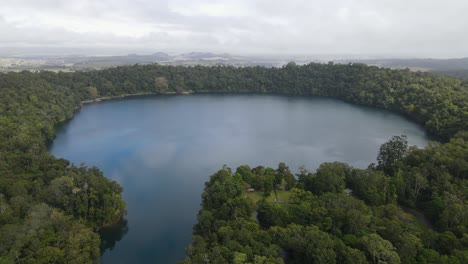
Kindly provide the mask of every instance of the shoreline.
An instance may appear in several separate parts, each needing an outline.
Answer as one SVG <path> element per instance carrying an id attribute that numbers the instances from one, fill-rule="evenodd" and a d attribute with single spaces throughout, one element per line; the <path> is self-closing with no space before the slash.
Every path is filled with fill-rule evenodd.
<path id="1" fill-rule="evenodd" d="M 173 92 L 155 93 L 149 92 L 145 93 L 141 93 L 125 94 L 121 95 L 109 96 L 99 97 L 95 99 L 82 101 L 80 103 L 81 106 L 88 104 L 98 103 L 104 101 L 110 100 L 121 99 L 131 97 L 143 96 L 158 95 L 189 95 L 194 93 L 193 91 L 189 90 L 190 91 L 177 92 Z"/>

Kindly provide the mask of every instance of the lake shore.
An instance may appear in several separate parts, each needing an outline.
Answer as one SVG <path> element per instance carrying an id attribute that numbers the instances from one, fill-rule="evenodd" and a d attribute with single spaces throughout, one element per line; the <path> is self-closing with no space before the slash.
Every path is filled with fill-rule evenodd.
<path id="1" fill-rule="evenodd" d="M 193 93 L 193 91 L 189 90 L 190 91 L 176 92 L 154 93 L 139 93 L 127 94 L 112 96 L 99 97 L 95 99 L 91 100 L 87 100 L 80 102 L 81 106 L 88 104 L 96 103 L 108 100 L 112 100 L 126 98 L 131 97 L 142 96 L 161 95 L 188 95 Z"/>

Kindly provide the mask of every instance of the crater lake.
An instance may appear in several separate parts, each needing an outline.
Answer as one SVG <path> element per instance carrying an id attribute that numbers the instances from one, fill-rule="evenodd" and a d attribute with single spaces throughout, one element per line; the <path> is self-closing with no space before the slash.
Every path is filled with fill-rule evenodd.
<path id="1" fill-rule="evenodd" d="M 183 96 L 147 96 L 105 101 L 84 106 L 71 120 L 58 128 L 56 137 L 49 150 L 57 157 L 68 159 L 76 165 L 98 166 L 107 177 L 120 183 L 123 187 L 128 213 L 123 222 L 100 231 L 102 242 L 101 263 L 174 263 L 185 258 L 185 249 L 190 243 L 205 181 L 225 164 L 233 169 L 242 164 L 253 166 L 261 165 L 276 168 L 279 162 L 285 162 L 295 173 L 302 164 L 309 170 L 315 170 L 322 162 L 341 161 L 355 167 L 364 168 L 375 161 L 380 145 L 395 135 L 406 134 L 410 145 L 425 146 L 429 140 L 423 128 L 399 115 L 382 110 L 349 104 L 335 99 L 312 97 L 296 97 L 243 94 L 196 94 Z"/>

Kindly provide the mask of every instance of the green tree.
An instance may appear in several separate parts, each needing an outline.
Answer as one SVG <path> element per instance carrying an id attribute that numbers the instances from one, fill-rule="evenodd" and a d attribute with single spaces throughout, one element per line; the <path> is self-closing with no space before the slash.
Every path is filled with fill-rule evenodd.
<path id="1" fill-rule="evenodd" d="M 164 77 L 158 77 L 154 79 L 155 88 L 157 93 L 163 93 L 167 92 L 169 85 L 168 80 Z"/>
<path id="2" fill-rule="evenodd" d="M 408 149 L 408 145 L 407 138 L 404 134 L 400 136 L 394 136 L 387 142 L 382 145 L 379 150 L 379 153 L 377 157 L 378 164 L 377 168 L 382 170 L 388 175 L 394 175 L 398 171 L 399 165 L 399 161 L 403 159 L 407 155 Z"/>
<path id="3" fill-rule="evenodd" d="M 89 95 L 91 99 L 96 99 L 99 95 L 99 93 L 96 87 L 92 86 L 89 86 L 88 89 Z"/>
<path id="4" fill-rule="evenodd" d="M 361 249 L 365 251 L 371 259 L 373 263 L 386 263 L 390 264 L 401 263 L 400 258 L 395 250 L 393 246 L 389 241 L 382 239 L 379 235 L 375 234 L 371 234 L 365 236 L 360 239 L 360 243 Z"/>
<path id="5" fill-rule="evenodd" d="M 314 178 L 312 184 L 312 189 L 311 191 L 315 194 L 320 194 L 328 192 L 340 193 L 344 191 L 346 174 L 348 174 L 350 169 L 347 164 L 336 162 L 331 163 L 325 163 L 321 164 L 317 170 Z"/>

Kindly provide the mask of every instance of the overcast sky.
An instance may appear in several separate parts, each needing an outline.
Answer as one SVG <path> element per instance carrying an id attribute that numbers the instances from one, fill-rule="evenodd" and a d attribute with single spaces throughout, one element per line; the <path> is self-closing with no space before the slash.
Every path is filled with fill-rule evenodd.
<path id="1" fill-rule="evenodd" d="M 157 51 L 174 52 L 207 51 L 240 54 L 276 54 L 289 55 L 346 54 L 417 57 L 468 57 L 468 0 L 279 0 L 222 0 L 218 1 L 198 0 L 0 0 L 0 47 L 8 47 L 14 51 L 23 48 L 79 48 L 90 51 L 106 49 L 127 52 L 153 52 Z"/>

